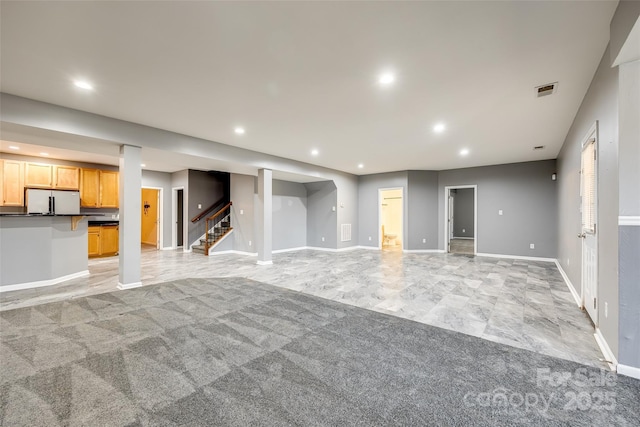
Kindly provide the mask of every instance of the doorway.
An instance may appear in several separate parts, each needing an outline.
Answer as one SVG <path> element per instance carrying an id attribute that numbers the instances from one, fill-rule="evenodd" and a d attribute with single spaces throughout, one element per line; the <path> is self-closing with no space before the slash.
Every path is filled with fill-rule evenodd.
<path id="1" fill-rule="evenodd" d="M 598 308 L 597 304 L 598 284 L 597 274 L 598 259 L 597 252 L 598 242 L 596 229 L 597 215 L 597 121 L 590 130 L 582 145 L 581 157 L 580 186 L 581 208 L 581 232 L 577 235 L 582 241 L 582 263 L 581 286 L 582 304 L 596 327 L 598 325 Z"/>
<path id="2" fill-rule="evenodd" d="M 173 228 L 172 226 L 173 243 L 174 241 L 173 247 L 176 249 L 184 246 L 184 187 L 178 187 L 174 188 L 173 187 L 172 220 Z"/>
<path id="3" fill-rule="evenodd" d="M 445 187 L 445 248 L 446 252 L 450 253 L 470 255 L 475 255 L 477 252 L 477 185 L 464 185 L 462 186 L 449 186 Z"/>
<path id="4" fill-rule="evenodd" d="M 401 251 L 403 247 L 403 188 L 391 188 L 389 189 L 379 189 L 379 219 L 380 241 L 380 248 L 384 250 L 396 250 Z"/>
<path id="5" fill-rule="evenodd" d="M 161 188 L 143 187 L 141 190 L 141 243 L 144 249 L 153 249 L 158 250 L 161 246 L 161 221 L 160 217 L 161 213 Z"/>

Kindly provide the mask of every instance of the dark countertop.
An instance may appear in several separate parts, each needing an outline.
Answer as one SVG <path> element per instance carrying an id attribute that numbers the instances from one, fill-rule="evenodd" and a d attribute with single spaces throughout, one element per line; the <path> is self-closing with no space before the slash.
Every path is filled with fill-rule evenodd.
<path id="1" fill-rule="evenodd" d="M 119 225 L 119 221 L 115 220 L 106 220 L 102 221 L 90 220 L 92 221 L 88 221 L 88 225 L 91 226 L 95 226 L 114 225 Z"/>
<path id="2" fill-rule="evenodd" d="M 82 214 L 37 214 L 17 213 L 0 213 L 0 217 L 63 217 L 84 216 L 88 216 L 90 215 Z"/>

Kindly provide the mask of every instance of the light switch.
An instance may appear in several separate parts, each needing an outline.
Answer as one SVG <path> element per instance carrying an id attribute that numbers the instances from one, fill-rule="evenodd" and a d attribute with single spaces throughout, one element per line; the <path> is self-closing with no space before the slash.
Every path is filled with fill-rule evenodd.
<path id="1" fill-rule="evenodd" d="M 498 213 L 499 215 L 503 215 L 503 210 L 499 210 Z"/>
<path id="2" fill-rule="evenodd" d="M 198 204 L 197 207 L 198 209 L 202 209 L 202 205 L 200 204 Z"/>
<path id="3" fill-rule="evenodd" d="M 243 209 L 240 209 L 240 215 L 243 215 L 244 212 Z"/>

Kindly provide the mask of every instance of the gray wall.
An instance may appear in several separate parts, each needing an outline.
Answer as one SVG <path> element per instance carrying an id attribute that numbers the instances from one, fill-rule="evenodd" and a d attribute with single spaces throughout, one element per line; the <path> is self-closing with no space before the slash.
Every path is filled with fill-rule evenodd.
<path id="1" fill-rule="evenodd" d="M 478 253 L 554 258 L 556 254 L 557 216 L 557 203 L 556 182 L 551 180 L 551 175 L 556 171 L 555 160 L 540 161 L 443 171 L 439 172 L 439 248 L 444 250 L 445 222 L 444 214 L 445 186 L 477 185 L 477 199 L 478 212 L 476 236 Z M 535 244 L 535 249 L 528 248 L 531 243 Z M 499 209 L 503 211 L 502 217 L 498 213 Z"/>
<path id="2" fill-rule="evenodd" d="M 190 245 L 197 241 L 205 232 L 205 222 L 204 218 L 194 224 L 190 220 L 201 213 L 210 206 L 224 196 L 225 184 L 219 177 L 204 171 L 190 170 L 188 172 L 189 187 L 188 214 L 189 239 L 187 244 Z M 202 208 L 197 208 L 199 204 Z"/>
<path id="3" fill-rule="evenodd" d="M 408 217 L 407 225 L 408 239 L 404 249 L 415 250 L 436 250 L 438 247 L 438 172 L 434 171 L 408 171 L 408 182 L 406 207 L 408 212 L 407 219 Z"/>
<path id="4" fill-rule="evenodd" d="M 474 237 L 474 189 L 469 188 L 455 190 L 454 211 L 454 231 L 453 233 L 454 237 Z"/>
<path id="5" fill-rule="evenodd" d="M 359 214 L 358 223 L 359 245 L 364 246 L 368 246 L 379 247 L 381 243 L 381 231 L 379 225 L 380 220 L 379 215 L 380 206 L 379 201 L 379 189 L 392 188 L 403 188 L 403 237 L 402 235 L 403 248 L 407 248 L 407 238 L 409 234 L 407 217 L 408 213 L 407 204 L 407 193 L 408 171 L 359 176 L 358 195 L 358 210 Z"/>
<path id="6" fill-rule="evenodd" d="M 238 174 L 231 174 L 230 179 L 230 196 L 233 203 L 232 208 L 232 218 L 231 222 L 233 227 L 232 240 L 233 244 L 232 249 L 238 251 L 252 253 L 257 252 L 254 235 L 255 195 L 256 178 L 254 176 Z M 229 250 L 225 247 L 216 247 L 214 251 Z"/>
<path id="7" fill-rule="evenodd" d="M 163 236 L 162 248 L 172 248 L 172 198 L 171 177 L 170 173 L 145 170 L 142 170 L 142 187 L 162 188 L 162 204 L 161 211 L 162 213 L 161 224 Z"/>
<path id="8" fill-rule="evenodd" d="M 332 210 L 334 206 L 338 211 L 337 202 L 337 191 L 336 186 L 333 181 L 323 181 L 319 182 L 309 183 L 304 184 L 307 191 L 307 245 L 312 247 L 331 248 L 337 248 L 337 213 Z"/>
<path id="9" fill-rule="evenodd" d="M 337 227 L 336 234 L 337 248 L 339 249 L 358 245 L 359 237 L 359 231 L 358 227 L 359 217 L 359 206 L 358 202 L 359 196 L 359 191 L 358 178 L 352 175 L 341 174 L 333 177 L 334 183 L 337 189 Z M 341 233 L 341 224 L 351 224 L 352 232 L 352 237 L 350 241 L 342 242 L 340 237 Z"/>
<path id="10" fill-rule="evenodd" d="M 278 180 L 273 180 L 273 198 L 272 202 L 273 212 L 272 216 L 273 226 L 273 250 L 287 249 L 307 246 L 307 190 L 304 184 Z"/>
<path id="11" fill-rule="evenodd" d="M 559 207 L 558 230 L 559 228 L 557 257 L 563 269 L 578 292 L 581 288 L 581 240 L 576 237 L 581 231 L 580 196 L 580 177 L 581 145 L 591 127 L 597 120 L 599 125 L 598 153 L 597 157 L 598 179 L 597 187 L 598 213 L 597 221 L 598 239 L 598 309 L 599 327 L 613 353 L 618 355 L 618 320 L 616 315 L 604 317 L 604 307 L 607 302 L 609 313 L 618 313 L 618 277 L 617 273 L 618 259 L 618 147 L 617 135 L 618 119 L 618 70 L 609 66 L 610 54 L 608 48 L 605 53 L 565 140 L 558 157 L 558 191 Z"/>
<path id="12" fill-rule="evenodd" d="M 0 286 L 49 280 L 88 270 L 87 239 L 87 220 L 80 220 L 76 230 L 71 230 L 71 219 L 67 217 L 0 217 L 0 282 Z"/>
<path id="13" fill-rule="evenodd" d="M 640 226 L 619 226 L 620 257 L 619 263 L 620 301 L 620 311 L 619 315 L 620 323 L 619 363 L 633 367 L 640 368 L 640 282 Z M 610 337 L 605 337 L 608 342 Z"/>

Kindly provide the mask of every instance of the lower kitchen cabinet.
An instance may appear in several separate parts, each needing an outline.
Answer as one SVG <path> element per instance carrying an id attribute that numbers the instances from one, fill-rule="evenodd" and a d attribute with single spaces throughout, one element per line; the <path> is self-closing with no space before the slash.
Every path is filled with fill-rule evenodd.
<path id="1" fill-rule="evenodd" d="M 89 257 L 109 256 L 116 255 L 119 250 L 119 225 L 104 225 L 100 226 L 88 226 L 88 253 Z"/>

